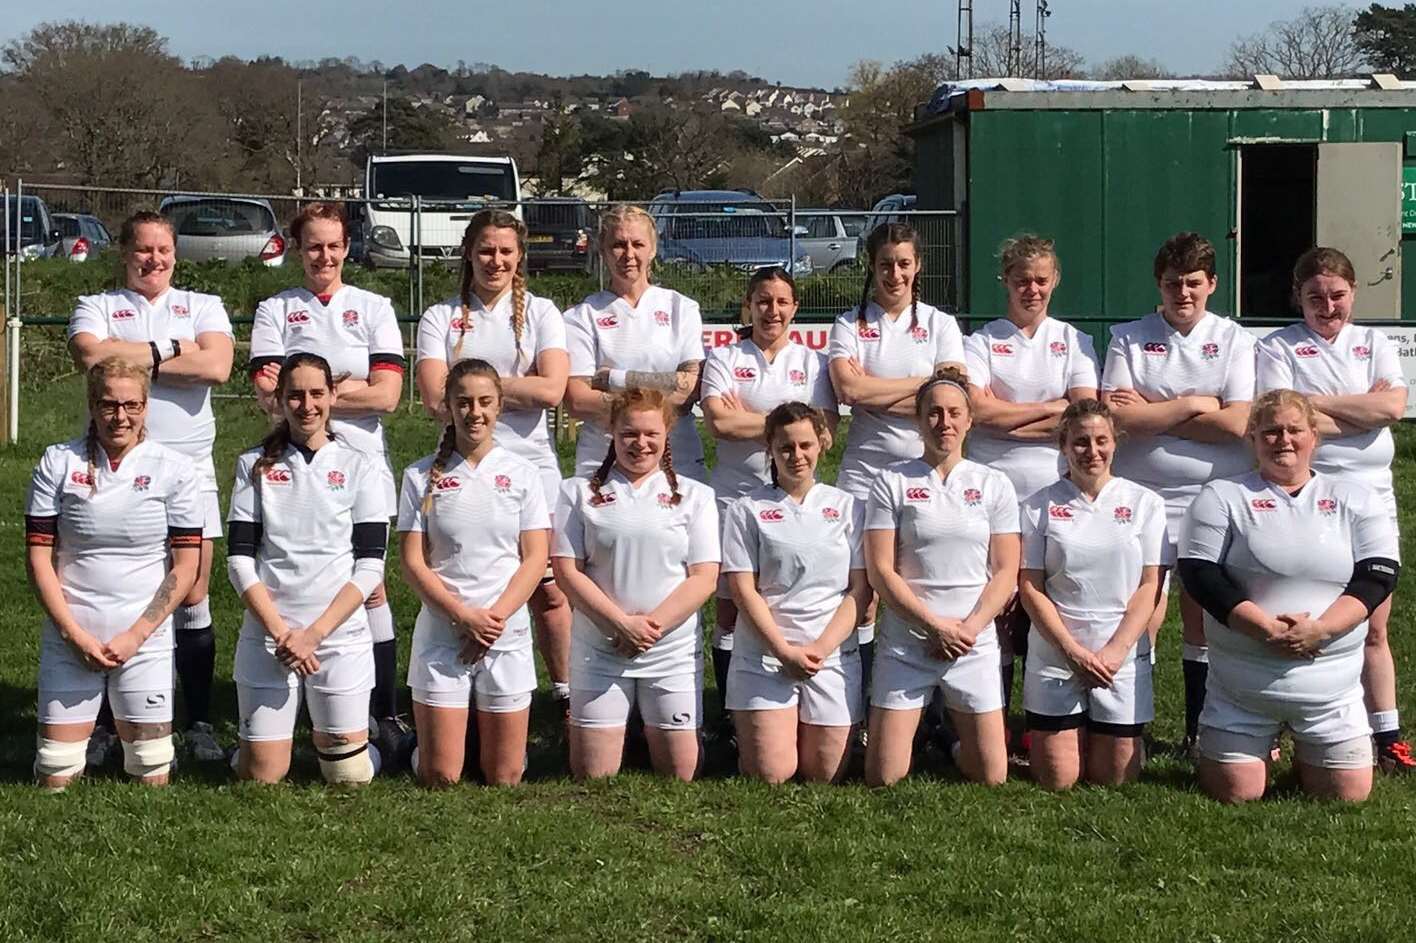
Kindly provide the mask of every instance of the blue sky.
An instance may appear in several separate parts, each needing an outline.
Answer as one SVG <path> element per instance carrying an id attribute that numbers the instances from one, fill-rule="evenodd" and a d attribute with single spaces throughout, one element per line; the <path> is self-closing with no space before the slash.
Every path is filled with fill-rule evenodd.
<path id="1" fill-rule="evenodd" d="M 170 39 L 172 51 L 182 57 L 273 54 L 296 60 L 349 56 L 412 67 L 425 61 L 452 68 L 458 61 L 495 63 L 509 69 L 564 74 L 642 68 L 657 74 L 698 69 L 743 70 L 772 81 L 833 87 L 844 82 L 851 63 L 863 58 L 891 61 L 943 49 L 955 41 L 955 0 L 696 0 L 619 0 L 599 4 L 582 0 L 308 0 L 276 2 L 269 0 L 126 0 L 121 4 L 77 0 L 5 1 L 0 40 L 14 39 L 41 21 L 71 19 L 102 21 L 121 19 L 152 26 Z M 1233 38 L 1260 30 L 1271 21 L 1293 17 L 1305 4 L 1301 0 L 1052 0 L 1048 40 L 1074 48 L 1093 62 L 1128 53 L 1156 59 L 1180 75 L 1215 70 Z M 1006 20 L 1009 0 L 974 0 L 976 24 Z M 1024 27 L 1031 28 L 1033 0 L 1024 0 Z"/>

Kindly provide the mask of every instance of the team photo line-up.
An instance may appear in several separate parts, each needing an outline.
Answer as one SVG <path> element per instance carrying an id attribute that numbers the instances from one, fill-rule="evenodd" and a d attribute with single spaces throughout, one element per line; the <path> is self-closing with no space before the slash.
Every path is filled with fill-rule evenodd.
<path id="1" fill-rule="evenodd" d="M 1404 415 L 1407 391 L 1395 350 L 1381 331 L 1351 323 L 1357 276 L 1342 251 L 1315 247 L 1296 262 L 1292 292 L 1303 319 L 1260 341 L 1205 306 L 1216 286 L 1214 246 L 1193 232 L 1168 239 L 1155 258 L 1158 310 L 1114 329 L 1102 359 L 1085 333 L 1047 313 L 1062 267 L 1050 240 L 1021 235 L 999 250 L 1008 313 L 964 338 L 953 317 L 919 300 L 920 242 L 910 226 L 886 223 L 869 234 L 862 299 L 834 322 L 824 355 L 790 339 L 796 285 L 781 268 L 750 275 L 738 342 L 704 353 L 699 305 L 650 281 L 657 232 L 644 209 L 618 206 L 601 217 L 599 242 L 610 284 L 565 312 L 526 291 L 526 228 L 513 214 L 483 210 L 466 227 L 459 295 L 422 313 L 413 368 L 423 404 L 444 428 L 429 454 L 394 479 L 380 418 L 398 407 L 407 363 L 390 300 L 342 282 L 350 230 L 338 207 L 311 203 L 290 224 L 305 281 L 260 303 L 251 333 L 249 371 L 271 431 L 237 459 L 226 525 L 228 576 L 245 607 L 234 659 L 239 745 L 229 758 L 239 778 L 275 783 L 287 775 L 302 701 L 325 780 L 361 784 L 401 758 L 427 786 L 459 781 L 470 741 L 487 783 L 517 784 L 524 770 L 538 650 L 564 718 L 574 777 L 613 776 L 638 725 L 654 771 L 687 781 L 701 767 L 704 676 L 701 609 L 716 596 L 711 659 L 744 776 L 833 782 L 863 743 L 865 782 L 884 786 L 907 776 L 922 723 L 970 781 L 1000 784 L 1008 773 L 1007 710 L 1018 660 L 1031 776 L 1047 788 L 1135 781 L 1153 708 L 1153 651 L 1173 576 L 1179 576 L 1187 747 L 1205 793 L 1229 803 L 1263 796 L 1281 732 L 1290 733 L 1300 786 L 1316 796 L 1363 800 L 1376 770 L 1409 772 L 1416 763 L 1399 733 L 1395 673 L 1387 635 L 1399 556 L 1390 426 Z M 226 759 L 209 720 L 216 647 L 208 599 L 214 540 L 222 538 L 210 390 L 232 372 L 233 332 L 220 298 L 173 287 L 174 231 L 162 215 L 138 212 L 121 229 L 124 288 L 81 299 L 67 329 L 72 355 L 86 373 L 89 423 L 82 437 L 48 447 L 36 467 L 25 507 L 28 573 L 42 609 L 35 778 L 60 790 L 120 740 L 125 772 L 147 784 L 166 784 L 174 762 L 174 700 L 182 692 L 185 746 L 199 761 Z M 408 669 L 417 741 L 397 713 L 396 646 L 383 569 L 390 517 L 396 520 L 402 577 L 420 598 Z M 545 412 L 562 404 L 580 424 L 573 478 L 562 480 Z M 852 412 L 836 484 L 815 474 L 837 431 L 838 403 Z M 710 471 L 692 409 L 697 403 L 717 451 Z"/>

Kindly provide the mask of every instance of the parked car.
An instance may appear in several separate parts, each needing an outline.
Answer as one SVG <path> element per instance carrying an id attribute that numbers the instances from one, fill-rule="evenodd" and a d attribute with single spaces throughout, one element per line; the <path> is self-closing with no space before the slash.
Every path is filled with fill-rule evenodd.
<path id="1" fill-rule="evenodd" d="M 860 239 L 866 223 L 866 214 L 858 212 L 852 213 L 821 210 L 798 210 L 796 217 L 798 223 L 806 230 L 806 234 L 797 237 L 798 250 L 804 250 L 811 259 L 813 270 L 833 272 L 853 265 L 858 261 L 861 245 Z"/>
<path id="2" fill-rule="evenodd" d="M 592 235 L 594 227 L 589 203 L 579 198 L 560 198 L 524 203 L 523 209 L 528 235 L 527 265 L 530 271 L 562 271 L 594 273 L 596 258 Z"/>
<path id="3" fill-rule="evenodd" d="M 283 265 L 287 242 L 280 230 L 271 204 L 266 200 L 253 198 L 189 196 L 164 196 L 158 210 L 172 222 L 176 235 L 176 250 L 179 259 L 200 262 L 214 260 L 235 262 L 252 257 L 259 258 L 268 268 Z"/>
<path id="4" fill-rule="evenodd" d="M 891 194 L 878 201 L 872 209 L 861 235 L 862 239 L 878 226 L 885 223 L 908 222 L 910 217 L 902 215 L 901 211 L 913 211 L 918 198 L 913 194 Z"/>
<path id="5" fill-rule="evenodd" d="M 36 196 L 17 197 L 9 194 L 4 201 L 4 211 L 0 219 L 0 245 L 5 255 L 17 255 L 26 260 L 58 256 L 62 251 L 62 237 L 44 200 Z M 17 211 L 19 216 L 19 225 L 15 226 Z"/>
<path id="6" fill-rule="evenodd" d="M 799 247 L 794 259 L 786 215 L 777 207 L 751 191 L 662 191 L 649 203 L 648 212 L 655 218 L 659 244 L 658 258 L 667 263 L 680 263 L 696 268 L 726 264 L 749 272 L 765 267 L 780 266 L 799 276 L 809 275 L 813 270 L 811 258 Z M 806 234 L 806 230 L 798 226 L 797 238 Z"/>
<path id="7" fill-rule="evenodd" d="M 74 262 L 84 262 L 91 255 L 99 254 L 112 243 L 112 236 L 98 217 L 86 214 L 66 213 L 57 213 L 53 216 L 56 227 L 62 235 L 62 254 Z"/>

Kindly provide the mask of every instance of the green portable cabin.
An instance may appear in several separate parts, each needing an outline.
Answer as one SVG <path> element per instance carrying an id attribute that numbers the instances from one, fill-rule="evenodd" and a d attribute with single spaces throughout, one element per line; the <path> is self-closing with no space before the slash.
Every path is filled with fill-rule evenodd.
<path id="1" fill-rule="evenodd" d="M 1352 256 L 1359 280 L 1357 318 L 1416 318 L 1416 253 L 1416 193 L 1416 84 L 1381 75 L 1361 80 L 1290 82 L 1262 75 L 1252 82 L 1171 81 L 1121 82 L 1042 82 L 1027 80 L 976 80 L 942 86 L 908 130 L 917 143 L 916 188 L 919 209 L 956 209 L 963 215 L 958 308 L 975 323 L 1005 310 L 995 255 L 1003 239 L 1024 231 L 1055 238 L 1064 273 L 1050 309 L 1056 315 L 1088 324 L 1100 343 L 1106 340 L 1102 323 L 1131 319 L 1156 308 L 1159 299 L 1151 269 L 1155 252 L 1164 239 L 1185 229 L 1202 233 L 1216 244 L 1219 285 L 1210 309 L 1244 318 L 1294 318 L 1289 301 L 1291 268 L 1298 255 L 1313 244 L 1336 246 Z"/>

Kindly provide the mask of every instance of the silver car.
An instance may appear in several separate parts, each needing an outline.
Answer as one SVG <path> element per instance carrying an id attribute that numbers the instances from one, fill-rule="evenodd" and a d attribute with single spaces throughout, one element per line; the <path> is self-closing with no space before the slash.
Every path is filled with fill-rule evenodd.
<path id="1" fill-rule="evenodd" d="M 91 255 L 97 256 L 113 242 L 112 237 L 102 222 L 96 216 L 74 213 L 54 213 L 53 218 L 56 227 L 62 235 L 63 241 L 62 255 L 74 262 L 84 262 Z"/>
<path id="2" fill-rule="evenodd" d="M 861 236 L 867 215 L 859 213 L 819 210 L 797 210 L 796 223 L 806 230 L 806 234 L 797 236 L 798 251 L 804 251 L 811 259 L 813 272 L 833 272 L 853 266 L 857 262 Z"/>
<path id="3" fill-rule="evenodd" d="M 176 234 L 176 250 L 179 259 L 199 262 L 215 260 L 237 262 L 247 258 L 259 258 L 268 268 L 283 265 L 287 241 L 280 231 L 273 208 L 267 200 L 255 198 L 190 196 L 169 196 L 162 200 L 158 210 L 171 221 Z"/>

